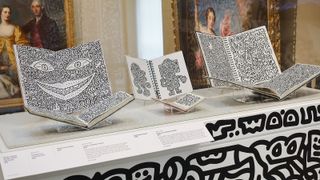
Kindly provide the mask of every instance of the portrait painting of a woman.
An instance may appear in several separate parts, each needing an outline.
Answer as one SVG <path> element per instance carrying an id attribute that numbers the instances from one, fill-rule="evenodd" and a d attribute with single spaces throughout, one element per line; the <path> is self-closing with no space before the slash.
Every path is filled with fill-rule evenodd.
<path id="1" fill-rule="evenodd" d="M 18 81 L 17 68 L 13 47 L 14 44 L 27 45 L 28 41 L 25 36 L 20 27 L 11 23 L 11 15 L 12 11 L 10 6 L 4 5 L 0 9 L 1 14 L 0 35 L 0 98 L 7 98 L 20 97 L 20 93 Z"/>
<path id="2" fill-rule="evenodd" d="M 263 25 L 267 25 L 267 0 L 258 1 L 254 0 L 189 0 L 185 1 L 181 0 L 177 0 L 176 6 L 177 4 L 179 31 L 179 48 L 183 51 L 186 62 L 192 83 L 194 88 L 202 88 L 211 86 L 205 77 L 206 75 L 205 64 L 195 37 L 195 32 L 197 31 L 219 36 L 227 36 L 247 30 L 256 27 Z"/>

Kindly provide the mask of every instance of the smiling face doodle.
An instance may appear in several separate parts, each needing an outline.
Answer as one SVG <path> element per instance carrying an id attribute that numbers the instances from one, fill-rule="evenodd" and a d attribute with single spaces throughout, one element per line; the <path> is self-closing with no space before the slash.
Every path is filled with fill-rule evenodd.
<path id="1" fill-rule="evenodd" d="M 25 106 L 31 106 L 50 111 L 56 110 L 65 113 L 73 113 L 90 107 L 111 95 L 111 90 L 109 80 L 107 76 L 106 68 L 102 52 L 100 43 L 97 41 L 78 46 L 78 47 L 57 51 L 53 51 L 25 46 L 15 46 L 19 74 L 19 78 L 23 95 Z"/>

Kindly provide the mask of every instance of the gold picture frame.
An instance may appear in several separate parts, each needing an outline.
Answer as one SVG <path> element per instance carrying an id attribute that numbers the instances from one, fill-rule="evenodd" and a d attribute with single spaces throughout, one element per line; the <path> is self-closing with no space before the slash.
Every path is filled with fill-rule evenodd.
<path id="1" fill-rule="evenodd" d="M 74 46 L 74 21 L 73 4 L 73 0 L 42 0 L 43 8 L 46 15 L 55 21 L 58 27 L 61 40 L 60 43 L 60 49 Z M 4 0 L 0 0 L 0 7 L 5 5 L 10 7 L 12 12 L 11 13 L 11 23 L 18 26 L 23 30 L 23 26 L 24 26 L 34 18 L 31 10 L 31 6 L 32 0 L 12 0 L 8 1 Z M 13 97 L 4 98 L 0 99 L 0 114 L 10 113 L 24 110 L 23 109 L 23 101 L 21 95 L 16 95 Z"/>
<path id="2" fill-rule="evenodd" d="M 263 25 L 267 27 L 270 39 L 275 51 L 276 56 L 280 64 L 281 51 L 280 46 L 281 42 L 280 31 L 280 21 L 279 6 L 280 0 L 266 0 L 262 1 L 250 0 L 188 0 L 171 0 L 172 15 L 175 50 L 183 50 L 190 77 L 194 88 L 200 88 L 209 87 L 210 85 L 208 81 L 204 76 L 206 76 L 206 70 L 197 68 L 195 50 L 198 46 L 194 36 L 195 28 L 195 24 L 205 24 L 206 19 L 205 17 L 205 10 L 212 6 L 215 11 L 215 27 L 213 30 L 213 34 L 219 35 L 219 23 L 221 23 L 226 13 L 231 14 L 231 22 L 235 24 L 235 28 L 231 30 L 232 33 L 236 33 Z M 196 13 L 199 19 L 197 23 L 196 22 Z M 256 15 L 256 17 L 252 16 Z"/>

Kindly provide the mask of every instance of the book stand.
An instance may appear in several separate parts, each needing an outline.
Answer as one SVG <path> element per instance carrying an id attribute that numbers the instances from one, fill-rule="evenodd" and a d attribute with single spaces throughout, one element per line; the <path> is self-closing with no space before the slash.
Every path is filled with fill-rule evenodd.
<path id="1" fill-rule="evenodd" d="M 244 88 L 240 88 L 237 90 L 233 91 L 233 93 L 232 95 L 234 100 L 238 102 L 250 104 L 259 103 L 269 102 L 276 101 L 275 99 L 270 97 L 255 93 L 254 94 L 251 90 Z"/>

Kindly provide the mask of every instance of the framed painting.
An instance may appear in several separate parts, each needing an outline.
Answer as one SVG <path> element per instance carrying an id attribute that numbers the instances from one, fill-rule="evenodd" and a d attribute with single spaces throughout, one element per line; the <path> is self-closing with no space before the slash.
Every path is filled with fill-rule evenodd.
<path id="1" fill-rule="evenodd" d="M 73 7 L 72 0 L 0 0 L 1 19 L 0 30 L 0 114 L 23 110 L 23 103 L 19 86 L 15 60 L 13 48 L 13 44 L 27 45 L 54 50 L 59 50 L 64 48 L 74 46 L 73 14 Z"/>
<path id="2" fill-rule="evenodd" d="M 241 32 L 256 27 L 265 25 L 267 27 L 270 39 L 274 47 L 277 58 L 280 59 L 280 20 L 278 8 L 279 6 L 279 0 L 172 0 L 174 30 L 175 38 L 176 50 L 183 50 L 184 55 L 192 83 L 192 84 L 195 89 L 200 88 L 209 87 L 210 85 L 207 79 L 203 77 L 207 75 L 204 64 L 195 36 L 195 31 L 199 31 L 221 36 L 225 36 Z"/>

